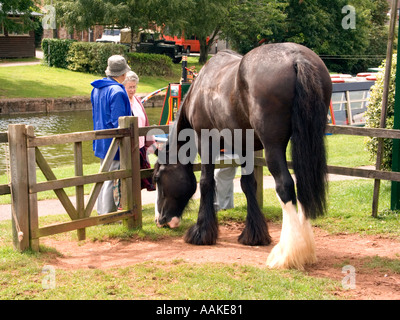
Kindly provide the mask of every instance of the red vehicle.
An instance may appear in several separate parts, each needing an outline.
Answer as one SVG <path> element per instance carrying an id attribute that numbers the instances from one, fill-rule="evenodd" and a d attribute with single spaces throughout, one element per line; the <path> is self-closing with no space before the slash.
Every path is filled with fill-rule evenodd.
<path id="1" fill-rule="evenodd" d="M 191 52 L 200 52 L 200 45 L 199 41 L 195 36 L 191 36 L 189 39 L 185 39 L 183 33 L 180 39 L 176 36 L 171 36 L 163 35 L 164 39 L 170 41 L 175 41 L 177 45 L 181 45 L 183 46 L 183 50 L 188 54 Z"/>

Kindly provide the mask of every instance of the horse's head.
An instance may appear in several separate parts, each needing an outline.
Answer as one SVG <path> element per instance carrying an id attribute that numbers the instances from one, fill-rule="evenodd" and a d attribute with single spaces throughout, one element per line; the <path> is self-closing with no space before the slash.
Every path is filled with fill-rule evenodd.
<path id="1" fill-rule="evenodd" d="M 184 209 L 196 190 L 197 184 L 191 165 L 173 164 L 161 164 L 157 162 L 154 168 L 154 180 L 157 186 L 157 197 L 155 209 L 155 223 L 160 227 L 167 225 L 171 228 L 175 228 L 179 226 L 181 217 Z"/>

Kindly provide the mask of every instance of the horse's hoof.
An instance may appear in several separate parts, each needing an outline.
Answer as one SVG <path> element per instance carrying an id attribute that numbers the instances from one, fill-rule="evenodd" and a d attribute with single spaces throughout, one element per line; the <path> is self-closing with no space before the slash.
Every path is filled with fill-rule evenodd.
<path id="1" fill-rule="evenodd" d="M 190 228 L 187 232 L 184 237 L 184 241 L 190 244 L 199 245 L 215 245 L 218 237 L 218 227 L 214 228 L 206 228 L 200 227 L 196 224 L 191 227 Z"/>
<path id="2" fill-rule="evenodd" d="M 298 246 L 294 248 L 289 248 L 282 243 L 278 243 L 272 250 L 269 255 L 266 262 L 267 267 L 274 269 L 292 269 L 303 270 L 306 265 L 312 264 L 317 261 L 315 253 L 312 249 L 308 248 L 305 246 Z"/>
<path id="3" fill-rule="evenodd" d="M 238 238 L 238 242 L 244 245 L 253 246 L 268 246 L 272 241 L 271 237 L 268 232 L 268 230 L 265 231 L 259 234 L 253 233 L 255 232 L 250 232 L 248 228 L 246 227 L 243 231 Z"/>
<path id="4" fill-rule="evenodd" d="M 266 237 L 258 239 L 248 239 L 245 235 L 244 237 L 242 233 L 238 238 L 238 242 L 243 245 L 252 246 L 266 246 L 270 245 L 272 241 L 270 236 L 269 235 Z"/>

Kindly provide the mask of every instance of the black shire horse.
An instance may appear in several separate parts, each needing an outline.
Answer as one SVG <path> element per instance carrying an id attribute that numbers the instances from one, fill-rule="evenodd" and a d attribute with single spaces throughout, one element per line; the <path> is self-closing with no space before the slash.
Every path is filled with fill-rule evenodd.
<path id="1" fill-rule="evenodd" d="M 249 153 L 264 149 L 268 168 L 275 179 L 277 195 L 283 209 L 283 220 L 280 240 L 268 256 L 267 265 L 272 268 L 292 268 L 303 269 L 305 264 L 316 262 L 314 238 L 309 220 L 324 214 L 326 201 L 327 170 L 324 138 L 332 87 L 331 80 L 327 68 L 317 55 L 306 47 L 292 43 L 262 45 L 243 56 L 231 51 L 221 51 L 204 66 L 190 88 L 182 105 L 170 137 L 169 148 L 162 164 L 159 158 L 155 166 L 154 177 L 157 184 L 156 220 L 158 226 L 167 225 L 172 228 L 179 226 L 180 218 L 186 205 L 196 190 L 196 181 L 192 161 L 183 161 L 182 154 L 193 157 L 187 145 L 190 139 L 177 139 L 177 135 L 187 128 L 196 133 L 201 160 L 201 172 L 200 187 L 201 197 L 197 223 L 189 229 L 185 236 L 185 241 L 192 244 L 201 245 L 215 244 L 218 236 L 217 216 L 214 207 L 215 184 L 214 179 L 215 155 L 212 151 L 213 136 L 206 136 L 209 144 L 204 144 L 203 129 L 232 133 L 238 129 L 253 133 L 250 140 L 242 136 L 241 142 L 235 141 L 231 145 L 234 153 L 238 147 L 245 153 L 238 156 L 246 161 L 240 163 L 242 167 L 241 186 L 247 198 L 247 215 L 245 227 L 238 240 L 244 245 L 269 245 L 271 241 L 266 221 L 256 201 L 256 183 L 252 169 L 242 170 L 248 163 Z M 296 179 L 297 199 L 295 191 L 295 184 L 288 170 L 285 153 L 289 140 L 291 140 L 292 158 Z M 175 141 L 175 161 L 171 161 L 171 139 Z M 230 143 L 225 135 L 221 135 L 219 143 Z M 251 140 L 253 145 L 245 142 Z"/>

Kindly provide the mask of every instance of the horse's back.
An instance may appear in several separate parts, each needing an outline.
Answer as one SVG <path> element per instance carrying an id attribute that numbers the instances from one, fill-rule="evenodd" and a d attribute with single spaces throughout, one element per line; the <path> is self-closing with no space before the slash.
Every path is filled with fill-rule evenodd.
<path id="1" fill-rule="evenodd" d="M 192 127 L 197 131 L 204 128 L 231 129 L 243 129 L 252 128 L 264 131 L 272 127 L 284 128 L 283 136 L 290 137 L 290 119 L 295 92 L 297 74 L 295 65 L 301 61 L 307 61 L 316 66 L 324 79 L 323 83 L 330 81 L 329 73 L 321 59 L 311 50 L 303 46 L 292 43 L 280 43 L 278 44 L 269 44 L 258 47 L 243 56 L 228 50 L 220 52 L 207 62 L 192 85 L 183 106 L 184 112 Z"/>
<path id="2" fill-rule="evenodd" d="M 234 112 L 232 112 L 232 107 L 238 100 L 231 95 L 236 95 L 235 81 L 242 56 L 230 50 L 225 50 L 220 52 L 208 61 L 199 73 L 193 84 L 192 84 L 183 104 L 181 114 L 187 118 L 192 128 L 197 131 L 208 128 L 210 129 L 215 128 L 221 130 L 230 126 L 226 124 L 226 118 L 230 116 L 230 125 L 234 128 L 240 128 L 240 124 L 237 123 Z"/>
<path id="3" fill-rule="evenodd" d="M 240 64 L 239 70 L 239 74 L 241 85 L 248 89 L 247 95 L 260 97 L 264 96 L 279 95 L 281 99 L 282 103 L 289 103 L 289 100 L 293 98 L 294 94 L 294 85 L 297 75 L 297 65 L 305 62 L 313 65 L 317 70 L 321 81 L 321 85 L 325 86 L 329 86 L 331 82 L 328 70 L 323 62 L 316 53 L 304 46 L 294 43 L 278 43 L 274 44 L 269 44 L 258 47 L 254 49 L 244 56 Z M 259 88 L 261 83 L 264 88 Z"/>

